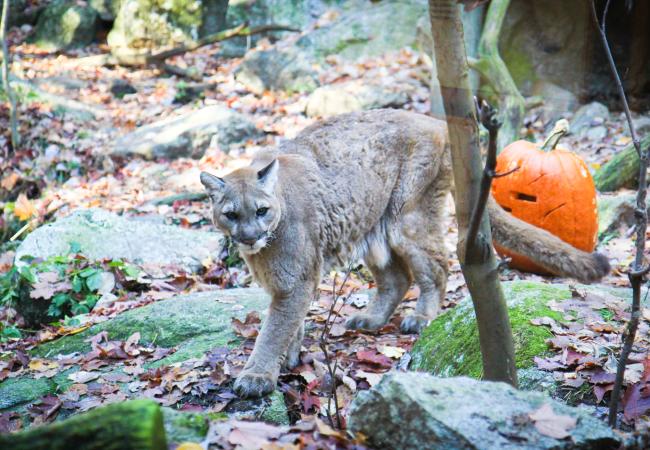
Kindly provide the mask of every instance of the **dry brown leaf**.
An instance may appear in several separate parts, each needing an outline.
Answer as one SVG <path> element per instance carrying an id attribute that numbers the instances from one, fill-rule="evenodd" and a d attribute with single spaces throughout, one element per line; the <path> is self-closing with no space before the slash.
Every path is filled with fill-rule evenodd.
<path id="1" fill-rule="evenodd" d="M 534 422 L 535 427 L 540 434 L 557 439 L 564 439 L 570 435 L 569 430 L 575 428 L 577 421 L 574 417 L 563 415 L 559 415 L 554 412 L 552 406 L 548 403 L 546 403 L 535 411 L 529 414 L 529 418 Z"/>
<path id="2" fill-rule="evenodd" d="M 9 191 L 14 187 L 20 178 L 18 174 L 16 172 L 12 172 L 12 173 L 3 178 L 1 182 L 0 181 L 0 186 L 6 190 Z"/>

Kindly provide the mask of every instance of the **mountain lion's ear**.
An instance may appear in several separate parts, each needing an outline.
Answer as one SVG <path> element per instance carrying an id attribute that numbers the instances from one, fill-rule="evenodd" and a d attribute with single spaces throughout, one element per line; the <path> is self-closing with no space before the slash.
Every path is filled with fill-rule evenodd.
<path id="1" fill-rule="evenodd" d="M 225 184 L 224 180 L 218 177 L 213 175 L 206 172 L 201 172 L 200 177 L 201 182 L 208 191 L 215 191 L 220 192 L 224 190 Z"/>
<path id="2" fill-rule="evenodd" d="M 278 169 L 279 165 L 277 159 L 274 159 L 272 162 L 262 169 L 257 172 L 258 182 L 267 189 L 273 189 L 277 181 L 278 173 Z"/>

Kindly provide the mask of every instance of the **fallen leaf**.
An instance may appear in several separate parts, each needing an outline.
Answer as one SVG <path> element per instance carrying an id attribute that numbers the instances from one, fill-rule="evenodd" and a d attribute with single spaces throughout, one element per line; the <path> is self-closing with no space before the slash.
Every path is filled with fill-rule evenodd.
<path id="1" fill-rule="evenodd" d="M 570 436 L 569 430 L 574 429 L 578 421 L 574 417 L 563 415 L 559 415 L 554 412 L 552 406 L 548 403 L 546 403 L 537 410 L 528 414 L 530 419 L 534 422 L 535 427 L 539 433 L 556 439 L 563 439 Z"/>
<path id="2" fill-rule="evenodd" d="M 36 215 L 36 209 L 32 202 L 31 202 L 23 192 L 18 197 L 14 205 L 14 213 L 21 221 L 25 221 L 31 218 Z"/>
<path id="3" fill-rule="evenodd" d="M 259 328 L 258 326 L 261 322 L 259 315 L 256 311 L 250 311 L 243 322 L 236 318 L 232 318 L 232 325 L 236 333 L 240 335 L 245 338 L 253 338 L 259 334 Z"/>
<path id="4" fill-rule="evenodd" d="M 398 359 L 404 354 L 406 350 L 400 347 L 389 346 L 385 345 L 380 345 L 376 348 L 380 353 L 390 358 L 394 359 Z"/>

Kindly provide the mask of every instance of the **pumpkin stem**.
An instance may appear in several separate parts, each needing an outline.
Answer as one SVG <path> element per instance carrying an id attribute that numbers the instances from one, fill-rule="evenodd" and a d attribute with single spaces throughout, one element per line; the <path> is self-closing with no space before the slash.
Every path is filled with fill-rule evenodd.
<path id="1" fill-rule="evenodd" d="M 550 134 L 541 146 L 542 150 L 549 151 L 555 149 L 556 146 L 561 138 L 568 133 L 569 129 L 569 122 L 565 119 L 561 119 L 556 122 L 554 127 Z"/>

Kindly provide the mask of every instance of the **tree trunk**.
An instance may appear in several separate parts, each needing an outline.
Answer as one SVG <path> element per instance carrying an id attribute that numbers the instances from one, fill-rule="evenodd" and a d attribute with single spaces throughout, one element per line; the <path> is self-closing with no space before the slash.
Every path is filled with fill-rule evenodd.
<path id="1" fill-rule="evenodd" d="M 476 314 L 483 362 L 483 375 L 485 379 L 506 382 L 516 386 L 517 382 L 514 353 L 514 347 L 506 303 L 498 278 L 498 266 L 491 244 L 491 233 L 487 215 L 483 216 L 477 238 L 482 241 L 470 247 L 483 250 L 465 254 L 466 237 L 473 207 L 478 198 L 482 172 L 477 123 L 474 104 L 469 83 L 467 61 L 463 39 L 463 30 L 457 0 L 429 0 L 430 16 L 438 75 L 448 126 L 453 169 L 455 181 L 455 195 L 456 213 L 459 229 L 458 256 L 473 302 Z"/>
<path id="2" fill-rule="evenodd" d="M 3 0 L 3 5 L 0 20 L 0 39 L 2 47 L 2 80 L 4 89 L 9 101 L 10 107 L 10 117 L 11 139 L 12 149 L 15 153 L 19 144 L 19 138 L 17 121 L 16 102 L 15 95 L 11 86 L 9 78 L 9 54 L 6 39 L 6 33 L 8 20 L 9 2 L 11 0 Z"/>
<path id="3" fill-rule="evenodd" d="M 597 190 L 601 192 L 610 192 L 615 191 L 621 188 L 636 188 L 638 184 L 638 176 L 640 164 L 640 160 L 633 143 L 631 143 L 614 156 L 595 173 L 594 180 Z M 650 134 L 641 139 L 641 147 L 644 152 L 650 145 Z"/>
<path id="4" fill-rule="evenodd" d="M 16 450 L 67 450 L 72 449 L 95 450 L 167 450 L 166 438 L 164 430 L 162 413 L 158 404 L 150 400 L 135 400 L 122 403 L 116 403 L 87 412 L 63 421 L 38 427 L 22 432 L 0 435 L 0 448 Z"/>
<path id="5" fill-rule="evenodd" d="M 503 124 L 499 131 L 498 142 L 498 152 L 510 143 L 518 139 L 523 122 L 525 101 L 518 89 L 505 63 L 501 58 L 498 47 L 500 33 L 510 0 L 492 0 L 487 9 L 484 25 L 479 44 L 478 53 L 478 59 L 470 59 L 470 66 L 479 72 L 484 79 L 492 86 L 499 98 L 499 109 L 503 115 Z"/>

